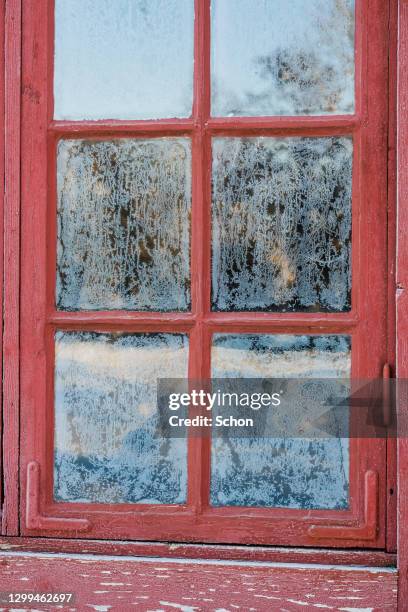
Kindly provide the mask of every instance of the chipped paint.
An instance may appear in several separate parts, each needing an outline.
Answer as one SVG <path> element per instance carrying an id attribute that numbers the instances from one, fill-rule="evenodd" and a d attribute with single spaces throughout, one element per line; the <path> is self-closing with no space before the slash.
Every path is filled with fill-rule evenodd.
<path id="1" fill-rule="evenodd" d="M 197 612 L 199 611 L 199 607 L 187 606 L 181 604 L 173 603 L 165 601 L 160 601 L 161 605 L 176 609 L 181 611 L 182 612 Z"/>
<path id="2" fill-rule="evenodd" d="M 136 607 L 145 612 L 155 610 L 189 612 L 214 612 L 218 610 L 243 610 L 257 612 L 266 612 L 301 609 L 328 610 L 347 612 L 395 612 L 397 572 L 392 569 L 330 566 L 311 566 L 296 564 L 241 562 L 215 562 L 174 559 L 170 561 L 154 558 L 116 558 L 95 556 L 82 559 L 80 555 L 60 555 L 9 553 L 0 553 L 0 558 L 7 559 L 8 571 L 1 574 L 2 590 L 10 590 L 29 567 L 33 574 L 34 588 L 38 591 L 61 591 L 61 585 L 69 585 L 69 590 L 76 593 L 75 609 L 119 612 Z M 356 589 L 362 599 L 358 607 L 349 606 L 350 599 Z M 124 592 L 121 577 L 125 571 L 129 573 L 129 585 Z M 102 583 L 106 583 L 106 570 L 113 576 L 105 590 L 99 589 Z M 163 572 L 172 578 L 167 581 L 163 598 Z M 88 577 L 83 577 L 81 570 L 86 561 Z M 40 612 L 51 610 L 44 605 Z M 334 580 L 334 587 L 329 584 L 329 580 Z"/>

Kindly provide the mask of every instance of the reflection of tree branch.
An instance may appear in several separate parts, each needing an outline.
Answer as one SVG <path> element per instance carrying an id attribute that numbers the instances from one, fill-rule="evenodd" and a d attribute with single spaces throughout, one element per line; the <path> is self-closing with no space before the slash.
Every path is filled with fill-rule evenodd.
<path id="1" fill-rule="evenodd" d="M 315 1 L 310 3 L 310 13 L 312 25 L 308 30 L 300 28 L 298 39 L 294 30 L 294 36 L 289 42 L 253 58 L 253 74 L 259 76 L 259 83 L 254 85 L 251 91 L 245 90 L 245 83 L 241 84 L 242 90 L 226 92 L 226 106 L 229 112 L 241 114 L 315 114 L 323 113 L 351 112 L 353 108 L 354 42 L 354 29 L 355 25 L 353 0 L 325 0 L 321 3 Z"/>
<path id="2" fill-rule="evenodd" d="M 313 99 L 318 97 L 318 103 L 324 112 L 335 112 L 341 97 L 341 92 L 334 85 L 337 75 L 332 66 L 324 65 L 314 51 L 310 52 L 283 49 L 279 49 L 275 56 L 265 56 L 258 58 L 258 63 L 262 67 L 261 76 L 270 81 L 282 98 L 290 99 L 292 107 L 300 114 L 308 114 L 313 104 Z"/>

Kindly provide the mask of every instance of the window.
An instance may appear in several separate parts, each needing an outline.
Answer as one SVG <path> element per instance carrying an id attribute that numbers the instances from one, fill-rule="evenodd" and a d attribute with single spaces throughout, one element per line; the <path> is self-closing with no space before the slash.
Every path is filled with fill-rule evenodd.
<path id="1" fill-rule="evenodd" d="M 323 0 L 301 1 L 195 0 L 144 2 L 140 0 L 61 1 L 26 10 L 27 41 L 24 48 L 23 154 L 22 327 L 23 534 L 96 538 L 384 548 L 386 533 L 386 444 L 384 440 L 232 440 L 230 444 L 199 437 L 167 441 L 154 438 L 153 425 L 157 414 L 155 388 L 157 377 L 300 376 L 379 377 L 386 358 L 386 270 L 387 58 L 377 50 L 387 21 L 382 10 L 370 11 L 362 0 Z"/>

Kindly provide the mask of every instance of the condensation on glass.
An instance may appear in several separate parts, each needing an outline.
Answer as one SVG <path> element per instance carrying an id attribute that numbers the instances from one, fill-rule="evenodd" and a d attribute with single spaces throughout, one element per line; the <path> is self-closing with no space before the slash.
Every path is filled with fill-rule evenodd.
<path id="1" fill-rule="evenodd" d="M 277 507 L 311 509 L 346 509 L 349 503 L 349 439 L 233 438 L 226 439 L 215 437 L 212 444 L 211 475 L 211 504 L 215 506 L 232 506 Z M 350 375 L 351 359 L 350 352 L 351 346 L 350 337 L 335 335 L 318 336 L 288 335 L 216 334 L 213 339 L 212 356 L 212 377 L 217 378 L 336 378 L 347 379 Z"/>
<path id="2" fill-rule="evenodd" d="M 212 265 L 212 309 L 220 311 L 322 311 L 333 312 L 351 310 L 351 237 L 352 139 L 348 137 L 298 138 L 260 138 L 214 138 L 213 143 Z"/>
<path id="3" fill-rule="evenodd" d="M 218 116 L 324 115 L 329 114 L 348 114 L 354 112 L 354 41 L 355 19 L 354 0 L 248 0 L 212 0 L 212 115 Z"/>
<path id="4" fill-rule="evenodd" d="M 159 333 L 139 334 L 121 333 L 59 332 L 55 334 L 55 442 L 54 495 L 56 500 L 66 502 L 173 504 L 186 502 L 187 487 L 187 448 L 185 439 L 166 439 L 154 436 L 157 420 L 156 381 L 158 377 L 187 378 L 188 338 L 181 334 Z"/>
<path id="5" fill-rule="evenodd" d="M 148 119 L 189 117 L 192 112 L 194 24 L 194 0 L 96 0 L 55 0 L 55 37 L 54 118 L 62 120 L 134 119 Z"/>
<path id="6" fill-rule="evenodd" d="M 179 138 L 161 138 L 148 140 L 120 139 L 106 141 L 90 140 L 61 140 L 58 145 L 58 234 L 56 302 L 59 309 L 66 310 L 126 309 L 130 310 L 185 311 L 190 309 L 190 227 L 191 205 L 191 158 L 190 141 Z"/>

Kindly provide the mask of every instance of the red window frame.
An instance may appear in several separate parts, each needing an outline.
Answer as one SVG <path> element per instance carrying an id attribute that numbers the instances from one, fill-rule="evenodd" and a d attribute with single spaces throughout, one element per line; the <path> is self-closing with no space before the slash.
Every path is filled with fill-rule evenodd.
<path id="1" fill-rule="evenodd" d="M 352 375 L 367 378 L 380 376 L 387 357 L 387 142 L 388 113 L 388 2 L 356 0 L 356 111 L 354 115 L 307 117 L 210 118 L 210 1 L 195 0 L 194 98 L 192 118 L 186 120 L 65 122 L 53 120 L 53 2 L 23 3 L 22 200 L 21 370 L 21 531 L 23 535 L 176 541 L 382 548 L 386 546 L 386 442 L 382 440 L 350 440 L 350 461 L 359 468 L 350 484 L 350 509 L 345 511 L 223 507 L 211 508 L 208 504 L 210 469 L 209 438 L 190 438 L 188 444 L 188 469 L 189 483 L 187 504 L 178 506 L 116 504 L 105 506 L 53 502 L 52 493 L 53 433 L 53 336 L 55 329 L 186 332 L 190 338 L 190 378 L 209 377 L 211 334 L 216 332 L 305 333 L 343 333 L 352 335 Z M 347 313 L 215 313 L 210 310 L 211 158 L 211 137 L 216 136 L 297 135 L 314 136 L 351 134 L 354 140 L 352 238 L 352 310 Z M 82 312 L 57 312 L 54 305 L 56 234 L 56 143 L 61 138 L 157 137 L 173 135 L 186 136 L 192 139 L 192 244 L 191 263 L 192 313 Z"/>

